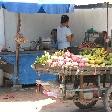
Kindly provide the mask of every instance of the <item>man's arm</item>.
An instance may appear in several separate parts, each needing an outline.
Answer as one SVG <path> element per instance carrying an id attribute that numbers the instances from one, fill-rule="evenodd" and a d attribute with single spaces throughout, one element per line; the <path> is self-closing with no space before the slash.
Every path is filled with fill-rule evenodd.
<path id="1" fill-rule="evenodd" d="M 74 41 L 74 36 L 71 32 L 70 28 L 68 26 L 66 29 L 66 37 L 68 42 L 70 42 Z"/>
<path id="2" fill-rule="evenodd" d="M 73 42 L 74 40 L 74 35 L 72 34 L 68 36 L 67 37 L 67 41 L 69 42 Z"/>

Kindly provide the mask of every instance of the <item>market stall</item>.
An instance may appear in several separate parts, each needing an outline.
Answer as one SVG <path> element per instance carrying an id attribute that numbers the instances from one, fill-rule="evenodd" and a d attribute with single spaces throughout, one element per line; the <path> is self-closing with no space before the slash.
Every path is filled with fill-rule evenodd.
<path id="1" fill-rule="evenodd" d="M 0 2 L 0 6 L 8 10 L 9 11 L 18 13 L 18 22 L 16 38 L 15 37 L 16 45 L 16 54 L 11 55 L 7 53 L 5 55 L 1 55 L 2 58 L 7 60 L 9 63 L 11 59 L 12 60 L 14 61 L 10 63 L 13 63 L 15 65 L 15 69 L 14 74 L 13 72 L 15 78 L 13 78 L 17 81 L 13 81 L 17 84 L 34 84 L 34 82 L 35 82 L 37 78 L 33 78 L 36 77 L 35 72 L 34 74 L 33 70 L 30 70 L 31 73 L 33 73 L 33 76 L 29 75 L 29 76 L 27 74 L 27 77 L 29 77 L 33 79 L 35 80 L 29 82 L 28 80 L 24 82 L 24 81 L 21 82 L 20 80 L 20 76 L 21 72 L 19 66 L 20 65 L 22 65 L 20 59 L 21 61 L 20 57 L 24 54 L 20 54 L 19 50 L 20 46 L 26 42 L 26 38 L 20 33 L 21 27 L 21 17 L 20 13 L 44 13 L 55 14 L 59 14 L 66 13 L 74 11 L 70 9 L 74 8 L 72 7 L 68 4 L 62 4 L 64 3 L 58 4 L 43 4 L 38 1 L 39 2 L 35 1 L 30 2 L 26 1 L 22 1 L 24 2 L 19 1 L 15 2 L 16 1 L 9 1 L 11 0 L 7 1 L 4 0 Z M 31 52 L 29 56 L 26 57 L 34 57 L 34 55 L 31 56 L 32 52 Z M 35 56 L 37 56 L 38 52 L 37 51 L 37 55 L 35 52 Z M 23 78 L 22 80 L 27 80 L 24 78 Z M 29 68 L 31 64 L 30 62 L 30 65 L 28 65 Z M 41 54 L 43 52 L 42 50 Z M 28 53 L 25 54 L 28 55 Z M 25 61 L 24 63 L 26 63 Z M 24 71 L 23 69 L 22 71 Z"/>
<path id="2" fill-rule="evenodd" d="M 103 48 L 94 48 L 92 49 L 87 49 L 83 51 L 80 52 L 80 55 L 74 55 L 74 54 L 69 52 L 69 51 L 66 52 L 62 51 L 58 51 L 52 54 L 49 54 L 49 52 L 47 52 L 39 58 L 37 58 L 35 62 L 32 66 L 32 68 L 36 70 L 38 72 L 44 72 L 57 73 L 61 81 L 60 87 L 59 88 L 61 89 L 63 98 L 67 98 L 66 97 L 67 92 L 71 92 L 74 93 L 73 96 L 73 100 L 76 106 L 77 106 L 82 109 L 90 108 L 91 107 L 95 105 L 98 100 L 104 97 L 104 95 L 109 87 L 112 80 L 111 81 L 112 67 L 112 63 L 111 58 L 112 60 L 112 55 L 111 50 L 108 51 Z M 69 88 L 67 88 L 67 82 L 68 76 L 72 76 L 73 80 L 71 81 L 73 84 L 74 85 Z M 107 100 L 107 96 L 105 101 L 106 102 Z M 111 99 L 108 100 L 111 102 Z M 111 94 L 109 97 L 111 98 Z"/>
<path id="3" fill-rule="evenodd" d="M 20 15 L 21 17 L 20 13 L 35 13 L 36 12 L 41 13 L 41 12 L 53 14 L 54 13 L 59 14 L 63 13 L 67 13 L 74 10 L 71 9 L 73 9 L 72 5 L 70 6 L 64 3 L 64 2 L 63 0 L 64 5 L 59 3 L 58 5 L 53 5 L 53 8 L 51 3 L 55 3 L 53 4 L 57 3 L 57 1 L 53 1 L 48 3 L 49 2 L 45 1 L 43 2 L 44 4 L 41 3 L 42 4 L 37 4 L 36 2 L 31 3 L 30 1 L 30 3 L 28 2 L 21 3 L 21 2 L 19 3 L 13 2 L 9 0 L 9 2 L 4 0 L 4 1 L 1 2 L 1 6 L 4 6 L 8 11 L 15 12 L 19 13 L 18 16 L 18 22 L 17 33 L 20 33 L 21 23 L 21 19 Z M 17 43 L 16 46 L 17 44 L 16 49 L 17 47 L 16 52 L 16 70 L 15 72 L 17 72 L 14 74 L 18 75 L 19 73 L 19 65 L 18 67 L 19 63 L 19 46 Z M 77 5 L 79 2 L 78 0 L 78 3 L 76 2 Z M 96 0 L 94 3 L 97 3 Z M 102 4 L 104 1 L 101 1 Z M 68 3 L 68 2 L 69 1 L 65 2 Z M 46 5 L 47 2 L 48 4 Z M 40 3 L 40 1 L 38 2 Z M 73 4 L 73 0 L 72 3 Z M 94 2 L 90 2 L 92 3 Z"/>
<path id="4" fill-rule="evenodd" d="M 38 57 L 33 67 L 36 71 L 42 71 L 46 72 L 47 71 L 51 72 L 55 72 L 59 74 L 59 75 L 62 79 L 62 83 L 65 85 L 61 87 L 63 88 L 62 89 L 63 95 L 65 98 L 66 94 L 66 75 L 74 75 L 76 76 L 75 79 L 78 77 L 80 81 L 75 86 L 74 85 L 75 89 L 71 89 L 77 91 L 74 93 L 76 93 L 74 97 L 74 101 L 77 106 L 81 108 L 85 108 L 92 107 L 96 102 L 99 98 L 100 92 L 101 92 L 100 79 L 100 75 L 103 74 L 107 74 L 107 71 L 110 76 L 111 72 L 111 53 L 109 53 L 103 48 L 97 48 L 92 50 L 82 52 L 82 55 L 77 55 L 77 56 L 68 52 L 57 52 L 52 56 L 49 55 L 49 53 L 44 53 L 46 54 L 39 58 Z M 30 12 L 39 12 L 40 7 L 42 6 L 45 12 L 53 13 L 52 10 L 55 9 L 59 9 L 59 7 L 55 8 L 51 8 L 51 5 L 45 6 L 47 5 L 38 5 L 34 3 L 29 5 L 27 3 L 26 9 L 28 9 L 29 9 Z M 12 2 L 4 2 L 4 7 L 10 11 L 19 12 L 17 13 L 24 12 L 25 12 L 25 10 L 28 14 L 28 10 L 27 10 L 27 12 L 23 7 L 23 4 L 25 3 L 17 5 L 19 4 Z M 84 88 L 84 77 L 85 75 L 94 76 L 98 77 L 98 84 L 96 83 L 92 83 L 92 86 L 88 85 L 92 82 L 87 82 L 87 86 L 86 84 Z M 20 44 L 16 41 L 17 48 L 16 53 L 16 75 L 18 75 L 19 69 L 19 48 Z M 63 10 L 64 8 L 64 12 L 69 12 L 69 6 L 67 5 L 66 4 L 64 5 L 60 5 Z M 18 14 L 18 23 L 17 34 L 21 33 L 20 32 L 20 15 Z M 108 17 L 107 19 L 107 33 L 108 31 Z M 62 10 L 57 10 L 59 11 L 58 13 L 62 12 Z M 104 84 L 103 88 L 105 89 L 105 81 Z M 50 11 L 45 9 L 51 9 Z M 93 89 L 91 89 L 87 87 L 91 87 Z M 32 8 L 32 4 L 33 6 L 35 8 Z M 108 7 L 107 9 L 107 14 L 108 12 Z M 88 96 L 88 91 L 90 92 Z M 3 5 L 1 4 L 0 4 L 1 6 Z M 89 55 L 88 53 L 89 51 Z M 108 59 L 107 57 L 108 55 Z M 39 63 L 39 67 L 38 65 Z M 86 93 L 87 91 L 87 95 Z M 89 95 L 89 99 L 88 97 Z"/>

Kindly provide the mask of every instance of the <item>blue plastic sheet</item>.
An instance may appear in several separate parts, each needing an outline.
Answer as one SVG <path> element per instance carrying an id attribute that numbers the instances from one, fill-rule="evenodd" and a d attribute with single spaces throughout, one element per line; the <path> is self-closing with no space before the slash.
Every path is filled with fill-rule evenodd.
<path id="1" fill-rule="evenodd" d="M 2 5 L 2 4 L 0 1 L 0 9 Z"/>
<path id="2" fill-rule="evenodd" d="M 19 13 L 35 13 L 39 12 L 42 5 L 40 5 L 33 3 L 25 3 L 11 2 L 4 2 L 3 4 L 6 10 L 7 9 L 9 11 Z M 41 13 L 41 12 L 40 11 L 40 13 Z"/>
<path id="3" fill-rule="evenodd" d="M 56 14 L 60 14 L 72 12 L 74 11 L 70 9 L 73 8 L 70 4 L 43 4 L 33 3 L 29 3 L 15 2 L 6 2 L 2 1 L 0 4 L 0 6 L 1 6 L 9 11 L 19 13 L 41 13 Z"/>
<path id="4" fill-rule="evenodd" d="M 39 78 L 44 81 L 56 81 L 58 77 L 56 75 L 45 73 L 41 73 L 41 74 L 39 77 L 35 70 L 32 69 L 31 66 L 34 62 L 37 56 L 41 56 L 43 54 L 41 51 L 40 53 L 24 54 L 20 54 L 19 69 L 19 73 L 18 80 L 19 84 L 35 84 L 37 79 L 39 79 Z M 8 55 L 3 55 L 1 56 L 2 58 L 3 59 L 7 61 L 7 62 L 15 65 L 16 63 L 16 58 L 15 54 L 11 55 L 12 54 L 6 54 Z M 16 79 L 15 78 L 14 75 L 13 74 L 12 80 Z"/>
<path id="5" fill-rule="evenodd" d="M 55 4 L 54 5 L 50 4 L 52 5 L 46 4 L 48 5 L 43 5 L 43 8 L 46 13 L 51 14 L 57 14 L 68 13 L 69 11 L 69 9 L 70 5 L 66 4 L 57 4 L 59 5 Z"/>

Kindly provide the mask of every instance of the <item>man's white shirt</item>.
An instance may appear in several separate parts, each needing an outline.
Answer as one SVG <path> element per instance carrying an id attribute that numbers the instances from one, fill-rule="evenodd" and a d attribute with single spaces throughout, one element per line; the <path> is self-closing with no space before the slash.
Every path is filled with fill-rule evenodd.
<path id="1" fill-rule="evenodd" d="M 58 26 L 57 31 L 57 39 L 58 45 L 58 49 L 62 49 L 70 47 L 70 42 L 67 41 L 67 36 L 70 36 L 72 34 L 70 28 L 68 28 L 65 26 L 60 27 L 62 26 Z"/>

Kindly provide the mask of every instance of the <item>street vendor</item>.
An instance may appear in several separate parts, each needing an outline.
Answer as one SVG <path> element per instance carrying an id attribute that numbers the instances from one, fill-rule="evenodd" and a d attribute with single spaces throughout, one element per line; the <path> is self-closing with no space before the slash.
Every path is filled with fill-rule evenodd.
<path id="1" fill-rule="evenodd" d="M 110 47 L 111 46 L 111 42 L 109 40 L 107 36 L 107 32 L 106 31 L 102 31 L 101 35 L 93 41 L 95 42 L 95 43 L 102 47 L 106 47 L 109 46 Z"/>
<path id="2" fill-rule="evenodd" d="M 68 24 L 69 22 L 69 17 L 66 15 L 62 15 L 61 18 L 60 26 L 58 26 L 57 31 L 57 35 L 58 49 L 62 49 L 60 50 L 65 49 L 66 49 L 70 47 L 70 43 L 74 41 L 74 37 L 70 29 Z"/>

